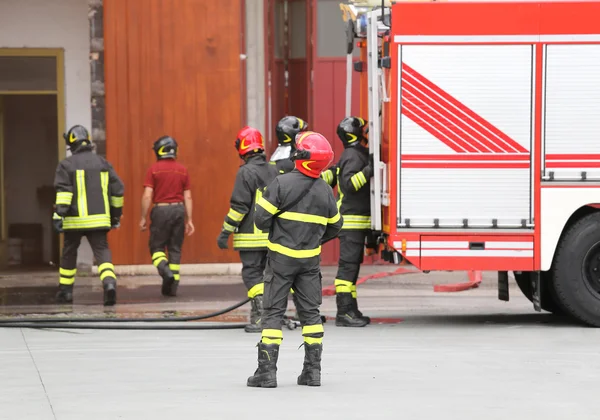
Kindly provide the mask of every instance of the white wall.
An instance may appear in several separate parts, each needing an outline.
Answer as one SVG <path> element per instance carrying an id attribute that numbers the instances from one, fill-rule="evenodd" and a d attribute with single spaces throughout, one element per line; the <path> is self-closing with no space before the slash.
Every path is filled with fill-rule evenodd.
<path id="1" fill-rule="evenodd" d="M 262 0 L 246 0 L 245 6 L 246 14 L 246 71 L 247 103 L 247 123 L 261 131 L 265 137 L 268 137 L 265 128 L 265 55 L 264 24 L 264 6 Z"/>
<path id="2" fill-rule="evenodd" d="M 65 127 L 78 124 L 91 128 L 89 40 L 88 0 L 0 0 L 0 48 L 63 48 L 65 52 Z M 91 265 L 92 255 L 88 245 L 85 241 L 80 251 L 78 264 Z"/>

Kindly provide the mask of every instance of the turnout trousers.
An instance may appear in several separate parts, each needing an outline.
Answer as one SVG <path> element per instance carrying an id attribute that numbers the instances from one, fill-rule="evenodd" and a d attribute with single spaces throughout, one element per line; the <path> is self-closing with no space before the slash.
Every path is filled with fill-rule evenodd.
<path id="1" fill-rule="evenodd" d="M 248 297 L 252 298 L 264 294 L 264 288 L 263 277 L 267 263 L 267 255 L 268 251 L 264 250 L 257 251 L 253 250 L 240 250 L 239 253 L 242 264 L 242 278 L 245 286 L 248 291 Z"/>
<path id="2" fill-rule="evenodd" d="M 264 279 L 264 303 L 262 339 L 263 344 L 280 344 L 283 338 L 281 328 L 287 307 L 289 291 L 293 287 L 297 313 L 302 326 L 302 332 L 305 344 L 321 344 L 324 333 L 319 308 L 322 302 L 322 281 L 320 269 L 320 257 L 315 257 L 308 259 L 296 259 L 285 257 L 276 260 L 270 253 L 267 263 Z"/>
<path id="3" fill-rule="evenodd" d="M 155 206 L 153 207 L 150 214 L 151 223 L 150 230 L 149 247 L 153 265 L 161 272 L 161 267 L 167 264 L 172 272 L 175 281 L 180 281 L 180 272 L 181 252 L 184 240 L 185 232 L 185 208 L 183 203 L 172 203 L 174 204 Z M 165 252 L 165 249 L 168 253 L 168 258 Z"/>
<path id="4" fill-rule="evenodd" d="M 114 266 L 112 263 L 112 255 L 108 244 L 107 235 L 108 231 L 104 230 L 97 231 L 64 231 L 64 242 L 62 255 L 59 272 L 60 277 L 58 282 L 62 285 L 69 286 L 74 284 L 77 270 L 77 261 L 78 251 L 82 238 L 86 237 L 92 249 L 95 260 L 98 266 L 99 275 L 101 280 L 111 278 L 116 280 L 116 276 L 114 270 Z"/>
<path id="5" fill-rule="evenodd" d="M 336 293 L 352 293 L 353 297 L 356 298 L 356 283 L 358 279 L 361 264 L 363 263 L 365 242 L 368 232 L 367 230 L 343 230 L 339 232 L 340 246 L 340 254 L 338 264 L 338 269 L 335 281 Z"/>

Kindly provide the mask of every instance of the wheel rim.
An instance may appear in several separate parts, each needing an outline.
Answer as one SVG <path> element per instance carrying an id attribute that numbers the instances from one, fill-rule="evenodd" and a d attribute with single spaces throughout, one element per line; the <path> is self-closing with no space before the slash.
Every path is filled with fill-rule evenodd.
<path id="1" fill-rule="evenodd" d="M 583 277 L 586 287 L 594 294 L 596 298 L 600 298 L 600 242 L 598 242 L 592 246 L 585 256 L 583 262 Z"/>

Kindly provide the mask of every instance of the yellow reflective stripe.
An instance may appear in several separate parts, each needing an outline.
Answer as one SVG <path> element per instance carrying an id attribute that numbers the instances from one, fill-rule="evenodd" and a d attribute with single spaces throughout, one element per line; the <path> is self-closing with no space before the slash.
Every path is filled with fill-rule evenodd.
<path id="1" fill-rule="evenodd" d="M 179 281 L 180 279 L 180 274 L 175 273 L 174 272 L 173 277 L 175 281 Z"/>
<path id="2" fill-rule="evenodd" d="M 355 176 L 352 176 L 350 180 L 354 187 L 357 192 L 360 188 L 357 184 L 357 182 L 355 178 Z"/>
<path id="3" fill-rule="evenodd" d="M 363 186 L 366 184 L 367 184 L 367 180 L 363 172 L 362 171 L 357 174 Z"/>
<path id="4" fill-rule="evenodd" d="M 85 178 L 85 170 L 76 170 L 77 199 L 78 207 L 78 216 L 83 217 L 88 216 L 87 200 L 87 196 Z"/>
<path id="5" fill-rule="evenodd" d="M 169 264 L 169 268 L 173 271 L 180 271 L 180 264 Z"/>
<path id="6" fill-rule="evenodd" d="M 77 271 L 77 269 L 69 269 L 59 268 L 59 273 L 61 276 L 70 277 L 75 276 Z"/>
<path id="7" fill-rule="evenodd" d="M 104 206 L 105 210 L 105 214 L 110 214 L 109 199 L 108 189 L 109 181 L 109 176 L 108 172 L 105 171 L 100 173 L 101 179 L 101 184 L 103 196 Z"/>
<path id="8" fill-rule="evenodd" d="M 333 224 L 338 222 L 339 221 L 341 216 L 338 210 L 338 213 L 334 216 L 326 220 L 328 224 Z"/>
<path id="9" fill-rule="evenodd" d="M 261 199 L 256 203 L 264 209 L 271 214 L 273 214 L 277 213 L 278 209 L 278 208 L 269 202 L 263 197 L 261 197 Z"/>
<path id="10" fill-rule="evenodd" d="M 168 261 L 164 252 L 160 251 L 153 253 L 151 257 L 153 265 L 156 267 L 163 261 Z"/>
<path id="11" fill-rule="evenodd" d="M 78 229 L 101 228 L 110 228 L 111 224 L 109 215 L 94 215 L 85 217 L 72 216 L 68 216 L 64 218 L 63 225 L 63 229 Z"/>
<path id="12" fill-rule="evenodd" d="M 104 263 L 103 263 L 98 267 L 98 271 L 100 272 L 108 269 L 109 270 L 114 270 L 114 266 L 112 263 L 106 262 Z"/>
<path id="13" fill-rule="evenodd" d="M 252 299 L 256 297 L 256 296 L 263 295 L 264 293 L 264 283 L 262 282 L 255 285 L 248 290 L 248 297 Z"/>
<path id="14" fill-rule="evenodd" d="M 72 201 L 73 193 L 71 192 L 57 192 L 56 195 L 56 199 L 55 204 L 58 205 L 70 205 Z"/>
<path id="15" fill-rule="evenodd" d="M 244 218 L 244 214 L 240 213 L 235 210 L 231 208 L 230 208 L 228 213 L 227 216 L 228 217 L 233 220 L 237 222 L 239 222 Z"/>
<path id="16" fill-rule="evenodd" d="M 270 345 L 274 344 L 279 345 L 281 344 L 282 340 L 282 338 L 273 339 L 265 337 L 261 337 L 263 338 L 261 340 L 263 344 Z"/>
<path id="17" fill-rule="evenodd" d="M 362 215 L 343 215 L 343 225 L 342 229 L 370 229 L 371 225 L 371 217 Z"/>
<path id="18" fill-rule="evenodd" d="M 335 279 L 334 284 L 336 289 L 336 293 L 351 293 L 352 289 L 353 283 L 350 281 L 339 279 Z"/>
<path id="19" fill-rule="evenodd" d="M 309 258 L 320 255 L 321 251 L 321 245 L 317 248 L 308 250 L 296 250 L 286 247 L 282 245 L 273 243 L 268 240 L 267 245 L 269 250 L 294 258 Z"/>
<path id="20" fill-rule="evenodd" d="M 121 197 L 111 196 L 110 201 L 110 205 L 113 207 L 118 208 L 122 208 L 124 204 L 124 197 Z"/>
<path id="21" fill-rule="evenodd" d="M 73 277 L 66 278 L 61 276 L 60 278 L 59 276 L 59 284 L 66 285 L 73 285 L 75 281 L 75 278 Z"/>
<path id="22" fill-rule="evenodd" d="M 237 228 L 232 225 L 231 225 L 226 222 L 224 222 L 223 225 L 223 230 L 230 232 L 234 232 L 236 229 Z"/>
<path id="23" fill-rule="evenodd" d="M 369 221 L 370 223 L 371 218 L 370 216 L 360 215 L 344 215 L 344 220 L 355 221 Z"/>
<path id="24" fill-rule="evenodd" d="M 313 223 L 322 225 L 326 225 L 328 223 L 328 219 L 326 217 L 296 212 L 285 212 L 280 215 L 279 218 L 282 219 L 301 222 L 308 223 Z"/>
<path id="25" fill-rule="evenodd" d="M 116 279 L 116 276 L 113 270 L 107 270 L 100 273 L 100 280 L 103 280 L 108 277 Z"/>
<path id="26" fill-rule="evenodd" d="M 322 324 L 317 324 L 315 325 L 309 325 L 303 326 L 302 331 L 302 335 L 307 334 L 324 333 L 324 329 Z"/>
<path id="27" fill-rule="evenodd" d="M 283 338 L 283 335 L 282 330 L 278 329 L 263 329 L 262 332 L 262 337 L 275 338 Z"/>
<path id="28" fill-rule="evenodd" d="M 322 344 L 323 340 L 323 337 L 317 337 L 319 338 L 311 337 L 304 337 L 304 341 L 305 343 L 310 345 L 317 344 Z"/>

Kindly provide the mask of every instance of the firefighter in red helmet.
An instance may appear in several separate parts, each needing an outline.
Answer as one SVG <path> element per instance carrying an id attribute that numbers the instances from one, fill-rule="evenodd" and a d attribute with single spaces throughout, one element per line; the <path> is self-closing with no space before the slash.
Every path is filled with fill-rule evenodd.
<path id="1" fill-rule="evenodd" d="M 337 275 L 335 280 L 337 309 L 336 326 L 353 327 L 363 327 L 370 323 L 370 319 L 362 314 L 358 308 L 356 289 L 356 284 L 363 259 L 366 238 L 371 246 L 370 195 L 370 179 L 373 174 L 373 163 L 368 151 L 368 122 L 359 117 L 346 117 L 338 124 L 337 133 L 345 148 L 338 163 L 338 205 L 345 222 L 339 235 L 340 243 L 340 252 Z"/>
<path id="2" fill-rule="evenodd" d="M 248 291 L 248 296 L 251 300 L 250 324 L 245 327 L 245 332 L 260 332 L 264 290 L 263 275 L 266 263 L 267 253 L 267 233 L 256 229 L 254 221 L 254 206 L 261 196 L 263 190 L 277 175 L 277 171 L 274 165 L 269 165 L 266 159 L 263 136 L 257 129 L 246 126 L 239 131 L 234 145 L 240 157 L 244 162 L 237 173 L 232 194 L 230 200 L 230 208 L 225 218 L 221 232 L 217 239 L 218 246 L 222 249 L 228 249 L 228 237 L 233 233 L 233 249 L 238 251 L 242 262 L 242 279 Z"/>
<path id="3" fill-rule="evenodd" d="M 287 306 L 287 299 L 291 286 L 296 292 L 298 314 L 301 322 L 305 351 L 303 370 L 297 380 L 298 385 L 321 386 L 321 356 L 324 331 L 319 309 L 322 299 L 320 264 L 321 245 L 336 237 L 342 225 L 342 219 L 338 210 L 332 190 L 319 175 L 331 164 L 334 155 L 331 146 L 325 137 L 315 132 L 304 132 L 297 136 L 297 148 L 292 155 L 296 168 L 288 173 L 279 176 L 268 185 L 263 196 L 257 201 L 255 219 L 257 228 L 269 232 L 267 241 L 268 253 L 267 267 L 265 272 L 264 309 L 262 324 L 262 337 L 258 345 L 258 367 L 253 376 L 248 378 L 247 386 L 272 388 L 277 386 L 276 374 L 279 348 L 283 338 L 281 325 Z"/>

